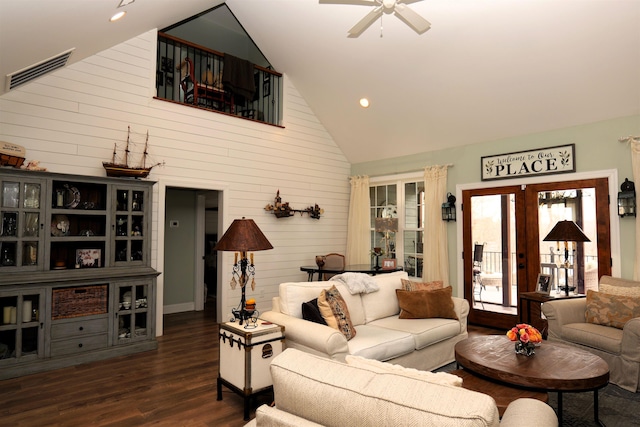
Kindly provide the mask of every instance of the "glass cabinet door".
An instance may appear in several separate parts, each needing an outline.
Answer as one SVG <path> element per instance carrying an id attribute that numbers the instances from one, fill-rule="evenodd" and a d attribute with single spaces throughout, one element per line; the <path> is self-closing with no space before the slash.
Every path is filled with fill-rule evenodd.
<path id="1" fill-rule="evenodd" d="M 127 264 L 148 264 L 149 260 L 149 250 L 147 240 L 145 238 L 148 228 L 147 220 L 150 207 L 149 198 L 149 192 L 147 188 L 140 188 L 130 187 L 126 189 L 122 188 L 117 188 L 115 192 L 115 199 L 114 203 L 115 207 L 114 232 L 114 252 L 112 256 L 116 265 Z"/>
<path id="2" fill-rule="evenodd" d="M 150 293 L 152 289 L 149 282 L 140 281 L 131 283 L 116 284 L 115 300 L 116 314 L 116 321 L 115 330 L 117 331 L 116 344 L 124 344 L 132 341 L 145 340 L 152 338 L 151 321 L 151 317 L 150 302 L 153 297 Z"/>
<path id="3" fill-rule="evenodd" d="M 4 179 L 0 175 L 0 270 L 34 270 L 43 268 L 43 247 L 42 243 L 43 215 L 42 210 L 45 185 L 41 180 L 21 180 L 13 178 Z"/>
<path id="4" fill-rule="evenodd" d="M 38 289 L 18 292 L 0 292 L 0 307 L 2 314 L 0 321 L 0 366 L 9 361 L 23 360 L 42 357 L 43 353 L 43 337 L 44 323 L 40 316 L 45 299 L 43 290 Z"/>

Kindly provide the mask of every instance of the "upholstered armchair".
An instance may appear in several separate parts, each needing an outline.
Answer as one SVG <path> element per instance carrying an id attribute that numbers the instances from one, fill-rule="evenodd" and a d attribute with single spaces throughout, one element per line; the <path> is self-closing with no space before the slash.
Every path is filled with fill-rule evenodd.
<path id="1" fill-rule="evenodd" d="M 325 261 L 324 268 L 336 270 L 345 268 L 345 256 L 341 254 L 335 253 L 330 253 L 325 256 Z M 327 281 L 332 277 L 339 273 L 323 273 L 323 280 Z"/>
<path id="2" fill-rule="evenodd" d="M 624 304 L 626 309 L 630 309 L 637 314 L 640 297 L 640 282 L 606 276 L 602 276 L 599 282 L 599 292 L 589 298 L 576 298 L 545 302 L 541 308 L 548 321 L 548 339 L 562 342 L 579 347 L 601 357 L 608 363 L 610 370 L 610 382 L 632 392 L 640 391 L 640 317 L 634 317 L 622 324 L 613 322 L 614 326 L 606 325 L 608 318 L 619 316 L 620 312 L 615 306 L 616 302 L 620 303 L 621 298 L 629 298 L 630 304 Z M 593 302 L 600 300 L 599 306 Z M 610 308 L 605 304 L 611 304 Z"/>

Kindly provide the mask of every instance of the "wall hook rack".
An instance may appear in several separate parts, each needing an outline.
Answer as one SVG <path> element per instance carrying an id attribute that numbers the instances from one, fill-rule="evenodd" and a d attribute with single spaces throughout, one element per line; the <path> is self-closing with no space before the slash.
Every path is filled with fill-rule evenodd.
<path id="1" fill-rule="evenodd" d="M 288 217 L 293 216 L 297 213 L 304 214 L 309 214 L 310 218 L 319 219 L 324 212 L 325 211 L 316 204 L 305 209 L 295 209 L 289 206 L 288 202 L 283 203 L 278 190 L 273 204 L 268 204 L 264 209 L 267 211 L 271 212 L 278 218 Z"/>

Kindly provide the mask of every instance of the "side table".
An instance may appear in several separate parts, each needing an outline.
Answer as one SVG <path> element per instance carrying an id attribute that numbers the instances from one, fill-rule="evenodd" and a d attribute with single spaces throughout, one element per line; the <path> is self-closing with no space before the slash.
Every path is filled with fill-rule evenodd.
<path id="1" fill-rule="evenodd" d="M 249 413 L 252 400 L 258 394 L 269 392 L 273 389 L 269 366 L 272 359 L 283 351 L 284 338 L 284 327 L 258 319 L 256 327 L 248 328 L 235 322 L 227 322 L 220 325 L 219 338 L 219 372 L 217 380 L 217 400 L 222 400 L 222 385 L 242 396 L 244 400 L 244 420 L 249 420 Z"/>
<path id="2" fill-rule="evenodd" d="M 547 324 L 546 319 L 541 319 L 541 304 L 548 301 L 575 298 L 584 298 L 587 296 L 583 294 L 569 294 L 568 296 L 563 293 L 557 294 L 547 294 L 536 292 L 524 292 L 519 295 L 520 300 L 519 323 L 527 323 L 535 327 L 542 333 L 545 339 L 547 335 Z M 531 308 L 535 308 L 534 312 Z"/>

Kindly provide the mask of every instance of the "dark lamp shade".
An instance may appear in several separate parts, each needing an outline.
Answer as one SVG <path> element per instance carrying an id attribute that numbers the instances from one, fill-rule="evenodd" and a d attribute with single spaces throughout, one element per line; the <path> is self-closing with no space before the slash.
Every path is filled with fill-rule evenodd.
<path id="1" fill-rule="evenodd" d="M 222 251 L 252 252 L 273 249 L 273 247 L 252 219 L 235 219 L 216 245 L 213 250 Z"/>
<path id="2" fill-rule="evenodd" d="M 586 236 L 582 230 L 574 221 L 564 220 L 558 222 L 543 240 L 544 241 L 562 241 L 585 242 L 590 242 L 590 239 Z"/>
<path id="3" fill-rule="evenodd" d="M 375 232 L 398 232 L 398 218 L 375 218 Z"/>

